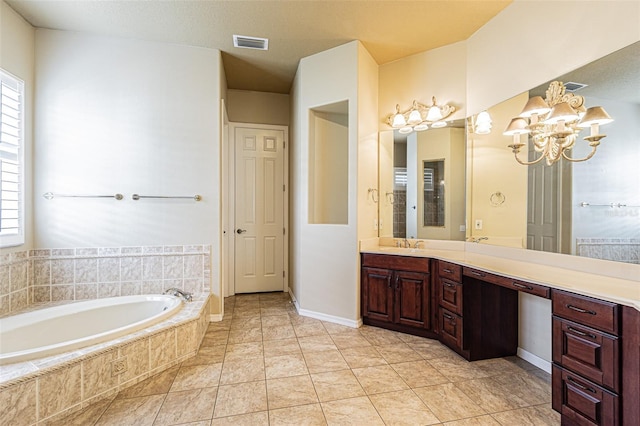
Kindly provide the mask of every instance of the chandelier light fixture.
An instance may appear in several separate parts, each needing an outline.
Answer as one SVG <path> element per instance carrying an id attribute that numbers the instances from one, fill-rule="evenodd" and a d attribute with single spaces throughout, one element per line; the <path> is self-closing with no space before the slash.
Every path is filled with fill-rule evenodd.
<path id="1" fill-rule="evenodd" d="M 447 124 L 444 120 L 455 111 L 455 107 L 446 104 L 441 106 L 437 105 L 435 95 L 432 99 L 432 105 L 428 106 L 414 100 L 411 108 L 401 113 L 400 105 L 396 105 L 396 112 L 389 115 L 386 120 L 387 124 L 395 129 L 398 129 L 400 133 L 407 134 L 413 131 L 421 131 L 426 130 L 430 127 L 435 128 L 445 127 Z"/>
<path id="2" fill-rule="evenodd" d="M 547 90 L 545 100 L 540 95 L 530 98 L 520 115 L 512 119 L 503 134 L 513 137 L 513 142 L 510 146 L 517 162 L 524 165 L 535 164 L 545 159 L 547 165 L 551 165 L 562 159 L 573 162 L 587 161 L 594 156 L 600 141 L 607 135 L 599 133 L 599 126 L 614 121 L 601 106 L 597 106 L 586 109 L 584 105 L 584 97 L 570 93 L 566 93 L 566 87 L 562 82 L 553 81 Z M 591 152 L 583 158 L 571 158 L 568 153 L 574 146 L 579 134 L 585 128 L 590 128 L 590 135 L 583 138 L 591 148 Z M 521 142 L 520 137 L 524 134 L 530 134 L 534 147 L 535 152 L 540 153 L 539 157 L 531 161 L 523 161 L 518 156 L 520 149 L 527 144 Z"/>

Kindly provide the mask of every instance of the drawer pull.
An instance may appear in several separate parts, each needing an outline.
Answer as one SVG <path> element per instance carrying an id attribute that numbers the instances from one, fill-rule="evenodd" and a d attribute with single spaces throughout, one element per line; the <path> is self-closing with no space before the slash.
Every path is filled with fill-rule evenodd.
<path id="1" fill-rule="evenodd" d="M 575 381 L 570 377 L 568 377 L 567 380 L 568 381 L 573 385 L 577 387 L 582 390 L 590 392 L 595 394 L 596 392 L 594 389 L 583 385 Z"/>
<path id="2" fill-rule="evenodd" d="M 443 272 L 450 274 L 452 273 L 452 270 L 448 269 L 443 269 Z"/>
<path id="3" fill-rule="evenodd" d="M 480 272 L 475 271 L 471 271 L 471 274 L 479 277 L 485 277 L 485 274 Z"/>
<path id="4" fill-rule="evenodd" d="M 533 290 L 533 287 L 526 285 L 515 282 L 512 282 L 512 285 L 517 288 L 522 289 L 528 290 L 531 291 Z"/>
<path id="5" fill-rule="evenodd" d="M 584 337 L 588 337 L 592 339 L 596 339 L 596 337 L 595 335 L 590 333 L 585 333 L 570 326 L 569 325 L 568 330 L 574 333 Z"/>
<path id="6" fill-rule="evenodd" d="M 595 311 L 587 310 L 568 304 L 566 305 L 567 308 L 575 311 L 581 313 L 587 313 L 591 315 L 596 315 Z"/>
<path id="7" fill-rule="evenodd" d="M 445 313 L 443 314 L 444 318 L 445 318 L 449 320 L 453 320 L 453 317 L 450 315 Z"/>
<path id="8" fill-rule="evenodd" d="M 444 286 L 452 288 L 456 286 L 455 285 L 450 283 L 444 282 L 443 284 Z"/>
<path id="9" fill-rule="evenodd" d="M 395 281 L 395 288 L 397 289 L 399 286 L 399 278 L 401 278 L 397 275 L 396 274 Z"/>

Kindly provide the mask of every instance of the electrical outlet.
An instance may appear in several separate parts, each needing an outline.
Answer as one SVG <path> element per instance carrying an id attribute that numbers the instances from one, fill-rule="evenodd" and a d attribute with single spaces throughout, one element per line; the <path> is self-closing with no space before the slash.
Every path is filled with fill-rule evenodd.
<path id="1" fill-rule="evenodd" d="M 476 219 L 475 222 L 475 229 L 478 230 L 482 230 L 483 226 L 483 221 L 480 219 Z"/>

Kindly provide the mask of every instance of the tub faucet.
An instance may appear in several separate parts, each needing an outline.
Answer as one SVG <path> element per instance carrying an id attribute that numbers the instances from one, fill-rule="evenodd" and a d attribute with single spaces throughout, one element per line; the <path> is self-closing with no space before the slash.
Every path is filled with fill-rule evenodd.
<path id="1" fill-rule="evenodd" d="M 172 295 L 176 297 L 181 297 L 187 302 L 191 302 L 192 300 L 192 293 L 191 293 L 181 290 L 177 288 L 170 288 L 165 291 L 164 294 L 167 294 Z"/>

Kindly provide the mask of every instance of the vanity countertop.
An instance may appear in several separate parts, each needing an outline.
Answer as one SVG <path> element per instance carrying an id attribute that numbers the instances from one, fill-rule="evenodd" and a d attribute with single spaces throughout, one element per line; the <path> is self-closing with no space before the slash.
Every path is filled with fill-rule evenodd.
<path id="1" fill-rule="evenodd" d="M 487 272 L 546 286 L 551 288 L 568 291 L 632 307 L 640 312 L 640 265 L 621 265 L 617 263 L 583 258 L 576 259 L 572 256 L 535 252 L 528 250 L 498 248 L 486 245 L 460 242 L 426 242 L 425 248 L 415 249 L 380 245 L 362 241 L 360 252 L 404 256 L 425 257 L 448 261 Z M 592 271 L 578 270 L 580 263 L 585 264 L 590 261 L 603 273 L 596 273 Z M 615 270 L 612 275 L 606 274 L 608 268 L 614 269 L 619 268 L 625 269 L 622 277 L 616 277 Z M 558 262 L 565 262 L 571 265 L 574 269 L 558 266 Z M 633 267 L 639 267 L 637 276 Z M 636 279 L 629 279 L 628 275 L 636 276 Z M 545 263 L 545 257 L 550 260 Z"/>

